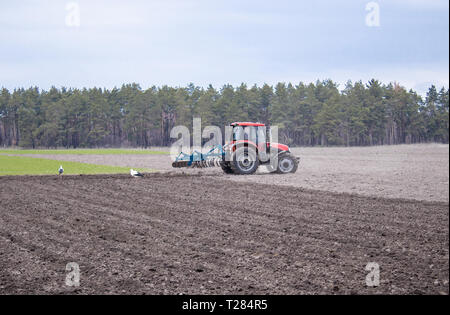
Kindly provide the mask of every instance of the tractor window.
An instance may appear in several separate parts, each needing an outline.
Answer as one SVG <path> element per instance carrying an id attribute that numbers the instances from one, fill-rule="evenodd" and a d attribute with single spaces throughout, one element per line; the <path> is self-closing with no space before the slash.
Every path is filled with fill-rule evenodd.
<path id="1" fill-rule="evenodd" d="M 267 142 L 268 142 L 272 143 L 273 141 L 272 132 L 271 128 L 267 128 Z"/>
<path id="2" fill-rule="evenodd" d="M 258 140 L 258 144 L 267 142 L 266 141 L 266 127 L 263 127 L 261 126 L 257 128 L 257 134 Z"/>
<path id="3" fill-rule="evenodd" d="M 237 126 L 233 128 L 233 140 L 236 141 L 243 140 L 244 138 L 244 131 L 242 127 L 238 126 Z"/>
<path id="4" fill-rule="evenodd" d="M 240 126 L 235 126 L 233 130 L 233 138 L 235 141 L 244 140 L 251 141 L 255 143 L 257 142 L 257 131 L 255 127 L 251 126 L 247 126 L 243 128 Z"/>
<path id="5" fill-rule="evenodd" d="M 256 128 L 252 126 L 248 126 L 244 128 L 244 140 L 247 140 L 256 143 L 257 141 L 257 139 Z"/>

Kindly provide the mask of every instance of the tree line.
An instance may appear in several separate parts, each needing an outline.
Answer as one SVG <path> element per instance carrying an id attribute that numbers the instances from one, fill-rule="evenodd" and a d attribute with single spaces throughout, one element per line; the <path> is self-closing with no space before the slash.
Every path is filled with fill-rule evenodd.
<path id="1" fill-rule="evenodd" d="M 274 86 L 267 85 L 249 87 L 245 84 L 235 87 L 226 84 L 218 90 L 211 86 L 204 88 L 190 84 L 186 87 L 154 87 L 144 90 L 136 83 L 124 85 L 120 88 L 106 89 L 97 88 L 81 89 L 53 87 L 47 91 L 35 87 L 27 89 L 21 88 L 10 91 L 3 87 L 0 92 L 0 146 L 16 146 L 36 148 L 77 147 L 134 147 L 167 146 L 176 140 L 170 138 L 170 129 L 176 125 L 184 125 L 192 129 L 192 117 L 202 117 L 202 126 L 213 125 L 223 127 L 234 121 L 254 121 L 279 126 L 279 140 L 290 145 L 311 146 L 319 145 L 324 146 L 333 145 L 357 146 L 433 142 L 449 143 L 449 90 L 444 88 L 437 90 L 435 86 L 430 87 L 424 99 L 414 91 L 408 90 L 397 84 L 383 84 L 374 79 L 366 83 L 349 81 L 341 92 L 335 82 L 327 80 L 309 84 L 278 83 Z"/>

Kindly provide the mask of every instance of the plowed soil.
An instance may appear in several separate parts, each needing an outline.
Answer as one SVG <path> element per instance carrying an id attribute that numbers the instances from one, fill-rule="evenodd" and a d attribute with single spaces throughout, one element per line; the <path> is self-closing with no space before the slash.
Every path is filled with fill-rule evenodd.
<path id="1" fill-rule="evenodd" d="M 210 176 L 153 174 L 141 179 L 124 176 L 0 177 L 0 294 L 74 294 L 181 294 L 449 294 L 449 203 L 367 197 L 348 194 L 309 190 L 303 188 L 230 181 Z M 79 288 L 65 286 L 66 273 L 65 268 L 70 261 L 80 265 L 81 281 Z M 365 266 L 370 262 L 380 265 L 380 283 L 378 287 L 367 287 Z"/>
<path id="2" fill-rule="evenodd" d="M 214 174 L 218 178 L 234 181 L 287 186 L 336 192 L 341 192 L 386 198 L 400 198 L 429 201 L 449 202 L 449 146 L 437 144 L 421 144 L 417 145 L 406 145 L 344 148 L 339 147 L 323 148 L 292 148 L 293 154 L 301 158 L 298 170 L 295 174 L 284 175 L 268 174 L 264 166 L 261 166 L 255 176 L 243 176 L 225 175 L 220 168 L 192 169 L 174 169 L 171 165 L 170 155 L 32 155 L 28 156 L 88 163 L 118 166 L 126 166 L 132 168 L 149 168 L 166 172 L 193 174 Z"/>

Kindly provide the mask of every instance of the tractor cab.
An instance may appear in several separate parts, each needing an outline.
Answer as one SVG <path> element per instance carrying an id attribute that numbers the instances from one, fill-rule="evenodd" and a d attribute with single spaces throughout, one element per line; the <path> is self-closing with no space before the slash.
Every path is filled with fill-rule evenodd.
<path id="1" fill-rule="evenodd" d="M 239 123 L 232 123 L 231 125 L 233 128 L 233 142 L 246 141 L 250 142 L 258 146 L 264 145 L 268 142 L 270 142 L 270 128 L 268 128 L 263 124 L 259 123 L 241 122 Z"/>
<path id="2" fill-rule="evenodd" d="M 233 134 L 232 143 L 245 143 L 250 144 L 255 146 L 260 153 L 264 152 L 268 152 L 272 148 L 281 151 L 290 151 L 289 147 L 286 145 L 273 142 L 271 128 L 262 123 L 242 122 L 236 122 L 231 124 L 233 128 Z"/>

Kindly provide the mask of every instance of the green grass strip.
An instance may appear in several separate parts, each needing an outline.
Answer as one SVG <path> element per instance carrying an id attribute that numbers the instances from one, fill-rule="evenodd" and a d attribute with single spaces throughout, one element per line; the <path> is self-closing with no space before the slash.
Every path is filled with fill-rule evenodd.
<path id="1" fill-rule="evenodd" d="M 4 156 L 0 155 L 0 176 L 11 175 L 57 175 L 60 164 L 63 166 L 65 175 L 77 175 L 84 174 L 82 175 L 95 174 L 122 174 L 129 173 L 131 167 L 122 167 L 74 162 L 38 158 L 15 156 Z M 151 172 L 156 171 L 151 169 L 137 168 L 135 169 L 141 172 Z"/>
<path id="2" fill-rule="evenodd" d="M 159 151 L 155 151 L 143 149 L 61 149 L 51 150 L 53 149 L 45 150 L 19 149 L 0 149 L 0 154 L 31 154 L 54 155 L 59 155 L 57 154 L 66 155 L 166 155 L 170 152 Z"/>

